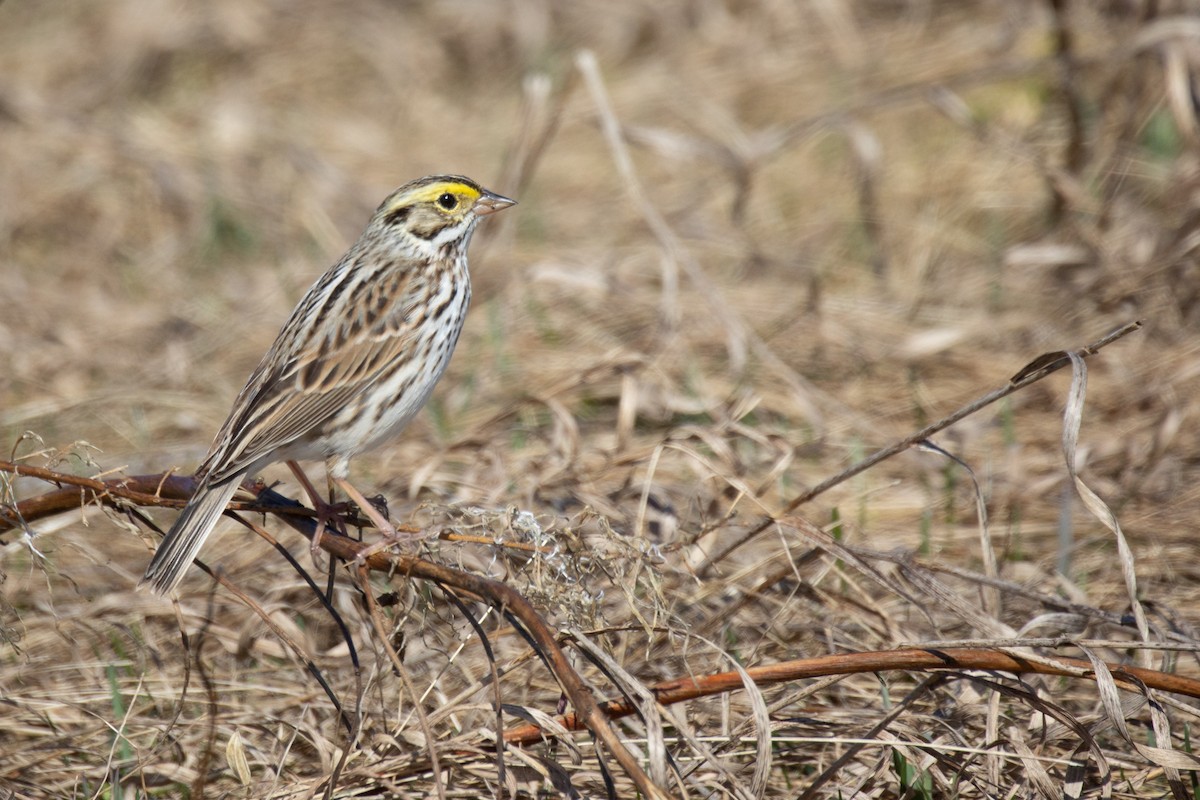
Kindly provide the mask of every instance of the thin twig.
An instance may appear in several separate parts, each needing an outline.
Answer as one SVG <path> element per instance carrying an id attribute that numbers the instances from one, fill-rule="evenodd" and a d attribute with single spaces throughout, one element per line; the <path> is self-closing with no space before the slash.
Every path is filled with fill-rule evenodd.
<path id="1" fill-rule="evenodd" d="M 953 413 L 882 449 L 795 497 L 779 511 L 764 518 L 752 529 L 700 565 L 696 572 L 702 577 L 706 576 L 715 565 L 774 525 L 779 519 L 832 488 L 885 460 L 903 452 L 985 407 L 1027 387 L 1071 363 L 1066 351 L 1056 351 L 1039 356 L 1023 368 L 1005 385 L 969 403 Z M 1076 351 L 1081 358 L 1089 357 L 1108 345 L 1141 328 L 1141 320 L 1126 324 L 1098 340 Z"/>

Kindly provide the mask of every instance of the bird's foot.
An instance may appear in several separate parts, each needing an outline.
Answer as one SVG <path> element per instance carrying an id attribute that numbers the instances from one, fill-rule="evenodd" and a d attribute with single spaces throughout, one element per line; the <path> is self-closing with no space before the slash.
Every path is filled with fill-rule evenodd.
<path id="1" fill-rule="evenodd" d="M 416 538 L 412 534 L 399 532 L 387 518 L 387 503 L 380 498 L 381 502 L 369 501 L 352 485 L 344 479 L 334 478 L 335 482 L 358 507 L 360 511 L 374 524 L 381 535 L 381 540 L 359 551 L 355 558 L 355 567 L 361 569 L 372 556 L 399 544 L 409 543 Z"/>

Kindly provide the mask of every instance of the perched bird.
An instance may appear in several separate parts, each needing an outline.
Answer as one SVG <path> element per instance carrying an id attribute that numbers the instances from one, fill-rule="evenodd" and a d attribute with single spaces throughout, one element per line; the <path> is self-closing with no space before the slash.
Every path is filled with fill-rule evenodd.
<path id="1" fill-rule="evenodd" d="M 397 189 L 378 207 L 361 236 L 347 253 L 308 290 L 243 388 L 196 475 L 196 491 L 159 546 L 140 584 L 164 595 L 176 587 L 245 476 L 277 461 L 325 459 L 331 479 L 362 506 L 362 496 L 347 483 L 349 459 L 397 435 L 425 404 L 450 359 L 460 333 L 471 295 L 466 253 L 478 220 L 515 203 L 462 176 L 438 175 L 415 180 Z"/>

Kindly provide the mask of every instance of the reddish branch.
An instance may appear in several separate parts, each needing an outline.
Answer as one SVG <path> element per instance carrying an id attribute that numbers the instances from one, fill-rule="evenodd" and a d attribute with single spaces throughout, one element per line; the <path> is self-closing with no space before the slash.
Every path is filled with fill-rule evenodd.
<path id="1" fill-rule="evenodd" d="M 0 534 L 54 515 L 99 504 L 119 508 L 127 506 L 182 508 L 195 489 L 194 477 L 169 473 L 126 477 L 106 480 L 76 476 L 47 469 L 0 460 L 0 472 L 38 479 L 63 488 L 22 500 L 12 505 L 0 503 Z M 234 501 L 229 504 L 230 510 L 303 516 L 314 516 L 313 511 L 297 504 L 283 504 L 272 502 Z M 242 486 L 246 490 L 257 495 L 264 487 L 260 482 L 247 480 Z M 346 521 L 354 527 L 369 526 L 368 520 L 356 518 Z"/>
<path id="2" fill-rule="evenodd" d="M 22 521 L 28 523 L 97 502 L 113 505 L 119 500 L 138 506 L 182 507 L 190 495 L 194 482 L 190 476 L 167 475 L 139 476 L 105 480 L 75 476 L 43 468 L 0 460 L 0 471 L 19 476 L 35 478 L 64 488 L 21 501 L 12 506 L 0 503 L 0 533 L 20 526 Z"/>
<path id="3" fill-rule="evenodd" d="M 955 671 L 982 670 L 1021 674 L 1036 674 L 1095 679 L 1092 664 L 1082 659 L 1054 657 L 1061 667 L 1024 659 L 1017 655 L 999 650 L 966 648 L 927 649 L 906 649 L 830 655 L 747 668 L 746 672 L 759 688 L 798 680 L 840 675 L 899 670 L 924 672 L 943 670 Z M 699 677 L 686 677 L 654 684 L 649 687 L 658 702 L 667 705 L 738 690 L 745 687 L 739 673 L 731 671 Z M 1200 698 L 1200 680 L 1152 670 L 1108 663 L 1117 686 L 1128 691 L 1141 692 L 1144 687 Z M 541 741 L 545 734 L 539 726 L 527 724 L 506 731 L 503 738 L 510 744 L 524 745 Z M 610 700 L 599 706 L 611 720 L 635 713 L 636 708 L 626 700 Z M 566 714 L 557 721 L 568 730 L 578 730 L 584 727 L 574 714 Z"/>

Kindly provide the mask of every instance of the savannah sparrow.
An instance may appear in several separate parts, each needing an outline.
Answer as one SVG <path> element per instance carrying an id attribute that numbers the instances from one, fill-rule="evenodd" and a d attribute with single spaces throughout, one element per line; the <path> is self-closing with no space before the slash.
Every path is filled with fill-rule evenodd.
<path id="1" fill-rule="evenodd" d="M 330 477 L 358 502 L 362 496 L 347 483 L 349 459 L 397 435 L 424 405 L 448 363 L 460 333 L 471 294 L 466 251 L 478 219 L 515 203 L 461 176 L 432 176 L 410 182 L 396 190 L 378 207 L 358 241 L 303 297 L 237 398 L 198 472 L 196 491 L 159 546 L 140 584 L 163 594 L 171 591 L 180 581 L 244 477 L 275 461 L 327 459 Z"/>

